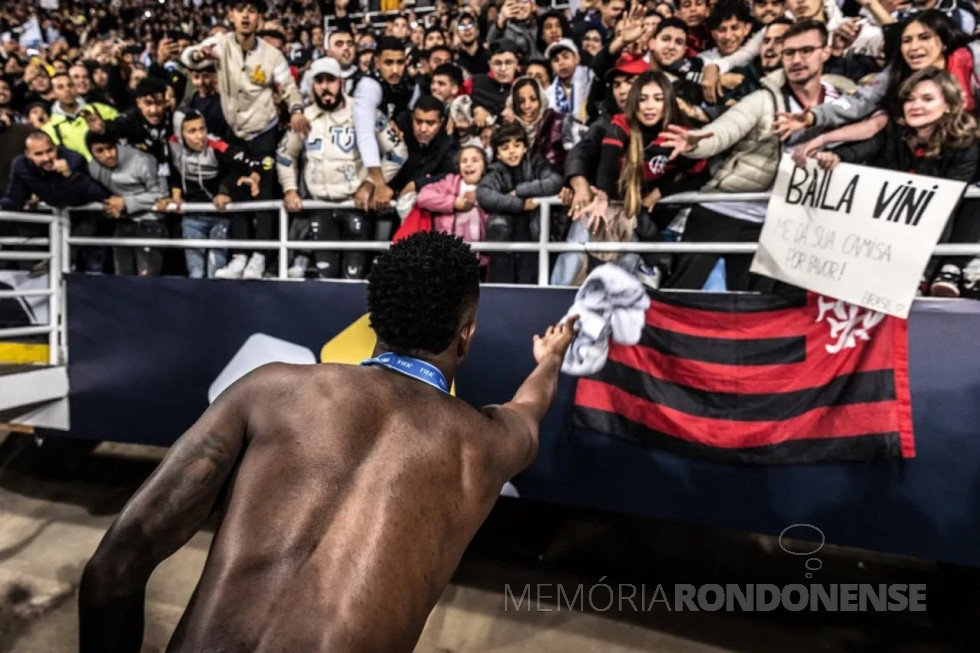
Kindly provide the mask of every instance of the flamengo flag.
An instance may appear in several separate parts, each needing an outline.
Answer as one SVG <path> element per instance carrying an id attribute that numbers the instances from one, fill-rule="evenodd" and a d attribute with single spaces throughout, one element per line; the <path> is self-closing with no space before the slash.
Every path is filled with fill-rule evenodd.
<path id="1" fill-rule="evenodd" d="M 653 292 L 641 341 L 635 347 L 611 344 L 607 364 L 598 374 L 579 380 L 575 400 L 575 425 L 652 446 L 720 461 L 770 464 L 851 461 L 914 455 L 908 375 L 907 321 L 813 294 L 758 295 L 718 293 Z"/>

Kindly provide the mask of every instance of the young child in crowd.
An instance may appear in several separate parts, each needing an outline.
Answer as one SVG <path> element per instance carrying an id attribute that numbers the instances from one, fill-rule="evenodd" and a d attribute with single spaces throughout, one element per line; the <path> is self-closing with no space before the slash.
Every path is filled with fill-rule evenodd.
<path id="1" fill-rule="evenodd" d="M 538 152 L 530 152 L 525 129 L 515 122 L 498 126 L 491 137 L 495 160 L 477 187 L 477 202 L 488 214 L 486 233 L 486 241 L 508 242 L 537 241 L 540 233 L 540 215 L 537 202 L 533 198 L 555 196 L 561 188 L 562 178 Z M 538 258 L 536 253 L 495 253 L 490 255 L 489 282 L 536 284 Z"/>
<path id="2" fill-rule="evenodd" d="M 456 235 L 468 242 L 479 242 L 484 241 L 487 217 L 487 213 L 476 203 L 476 190 L 487 169 L 487 158 L 482 148 L 474 145 L 468 145 L 460 150 L 457 159 L 458 174 L 451 174 L 438 181 L 426 185 L 419 191 L 416 201 L 418 207 L 432 214 L 433 230 Z M 488 265 L 488 258 L 484 255 L 480 257 L 482 266 Z"/>
<path id="3" fill-rule="evenodd" d="M 212 202 L 220 212 L 234 199 L 245 200 L 258 196 L 260 162 L 251 160 L 244 150 L 208 134 L 203 115 L 195 110 L 188 110 L 178 128 L 179 133 L 170 137 L 171 162 L 169 180 L 171 197 L 160 200 L 156 208 L 161 211 L 177 211 L 182 202 Z M 182 234 L 185 239 L 210 239 L 223 240 L 228 238 L 230 219 L 211 213 L 189 214 L 182 217 Z M 215 272 L 227 263 L 227 251 L 222 249 L 207 250 L 207 261 L 204 249 L 187 249 L 184 254 L 190 278 L 215 278 Z M 248 194 L 243 194 L 239 187 L 250 187 Z"/>

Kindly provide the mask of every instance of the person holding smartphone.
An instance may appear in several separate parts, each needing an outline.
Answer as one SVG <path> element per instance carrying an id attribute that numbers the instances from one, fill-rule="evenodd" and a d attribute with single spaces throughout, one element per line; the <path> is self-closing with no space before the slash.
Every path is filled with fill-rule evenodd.
<path id="1" fill-rule="evenodd" d="M 506 0 L 500 9 L 495 23 L 491 27 L 488 33 L 487 42 L 492 43 L 504 39 L 508 39 L 516 44 L 523 61 L 542 57 L 542 53 L 538 49 L 538 26 L 536 20 L 536 5 L 534 0 Z"/>

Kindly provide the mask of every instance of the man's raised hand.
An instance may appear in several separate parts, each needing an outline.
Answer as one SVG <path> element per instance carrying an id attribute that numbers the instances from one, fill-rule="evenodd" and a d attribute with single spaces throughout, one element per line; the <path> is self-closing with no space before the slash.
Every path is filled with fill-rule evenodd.
<path id="1" fill-rule="evenodd" d="M 549 327 L 543 336 L 537 334 L 533 338 L 533 352 L 536 362 L 540 364 L 548 358 L 553 356 L 563 361 L 566 351 L 576 335 L 575 325 L 579 319 L 579 315 L 573 315 Z"/>

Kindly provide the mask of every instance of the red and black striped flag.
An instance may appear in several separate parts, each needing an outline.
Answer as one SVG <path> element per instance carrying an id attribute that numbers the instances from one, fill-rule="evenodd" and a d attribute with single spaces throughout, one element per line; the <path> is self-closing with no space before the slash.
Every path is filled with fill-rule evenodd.
<path id="1" fill-rule="evenodd" d="M 766 464 L 847 461 L 914 455 L 908 375 L 906 321 L 812 294 L 762 295 L 718 293 L 653 292 L 642 338 L 637 346 L 611 345 L 607 364 L 598 374 L 579 380 L 575 400 L 575 425 L 653 446 L 722 461 Z"/>

